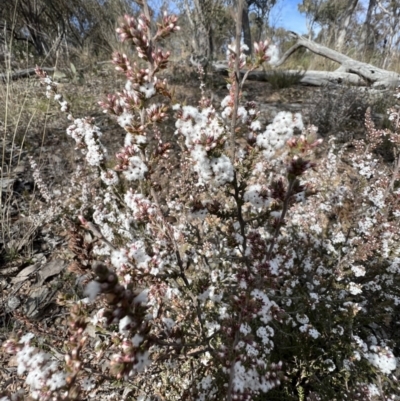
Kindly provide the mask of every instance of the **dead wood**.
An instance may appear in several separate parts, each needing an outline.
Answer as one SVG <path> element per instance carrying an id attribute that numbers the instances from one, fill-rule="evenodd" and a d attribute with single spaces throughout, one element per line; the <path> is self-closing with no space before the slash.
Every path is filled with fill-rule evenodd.
<path id="1" fill-rule="evenodd" d="M 35 68 L 27 68 L 29 69 L 25 69 L 14 72 L 0 74 L 0 78 L 3 82 L 7 82 L 9 80 L 17 80 L 22 78 L 26 78 L 35 75 Z M 56 71 L 55 70 L 55 68 L 42 67 L 42 71 L 43 70 L 48 73 Z"/>
<path id="2" fill-rule="evenodd" d="M 297 38 L 297 42 L 289 49 L 284 53 L 280 60 L 275 63 L 274 67 L 281 66 L 293 54 L 299 49 L 303 47 L 316 54 L 338 63 L 341 66 L 336 70 L 332 72 L 324 71 L 306 71 L 300 81 L 301 84 L 307 85 L 322 86 L 328 84 L 346 84 L 358 86 L 370 86 L 376 89 L 391 89 L 397 87 L 400 83 L 400 75 L 395 72 L 382 69 L 366 63 L 355 60 L 339 52 L 324 46 L 295 33 L 291 31 L 291 35 Z M 249 74 L 249 79 L 262 80 L 268 81 L 268 75 L 275 73 L 272 71 L 263 72 L 261 71 L 254 71 Z M 220 63 L 214 65 L 214 69 L 221 72 L 227 69 L 226 65 Z M 293 74 L 298 74 L 298 71 L 289 71 L 286 73 Z"/>

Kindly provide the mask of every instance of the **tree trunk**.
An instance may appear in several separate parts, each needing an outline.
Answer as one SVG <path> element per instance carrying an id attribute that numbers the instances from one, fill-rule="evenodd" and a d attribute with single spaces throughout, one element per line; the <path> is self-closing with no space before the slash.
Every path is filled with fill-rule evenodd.
<path id="1" fill-rule="evenodd" d="M 376 0 L 369 0 L 369 2 L 365 21 L 363 26 L 362 37 L 361 35 L 361 40 L 363 44 L 365 53 L 370 53 L 374 51 L 375 43 L 375 41 L 373 35 L 373 27 L 371 23 L 373 11 L 376 6 Z"/>
<path id="2" fill-rule="evenodd" d="M 193 0 L 193 7 L 191 8 L 188 0 L 185 0 L 184 4 L 186 13 L 192 32 L 192 53 L 190 57 L 191 63 L 196 66 L 201 65 L 205 68 L 210 60 L 211 62 L 213 55 L 213 48 L 211 24 L 212 10 L 212 2 L 203 0 Z"/>
<path id="3" fill-rule="evenodd" d="M 351 0 L 348 4 L 347 9 L 346 9 L 342 18 L 342 21 L 339 28 L 336 47 L 337 51 L 342 51 L 345 42 L 347 31 L 356 7 L 358 3 L 358 0 Z"/>
<path id="4" fill-rule="evenodd" d="M 245 45 L 247 45 L 249 49 L 245 54 L 252 55 L 253 52 L 252 47 L 252 42 L 250 25 L 248 9 L 248 2 L 244 0 L 244 5 L 243 9 L 242 18 L 243 39 Z"/>

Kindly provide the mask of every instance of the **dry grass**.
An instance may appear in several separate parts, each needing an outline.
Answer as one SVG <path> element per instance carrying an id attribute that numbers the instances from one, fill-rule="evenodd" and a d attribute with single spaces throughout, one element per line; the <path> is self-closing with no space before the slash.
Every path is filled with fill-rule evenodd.
<path id="1" fill-rule="evenodd" d="M 1 215 L 0 219 L 1 241 L 4 247 L 3 252 L 8 257 L 17 251 L 21 251 L 23 246 L 15 241 L 14 234 L 14 226 L 15 220 L 20 213 L 20 202 L 15 198 L 23 198 L 25 190 L 25 182 L 19 178 L 26 170 L 24 155 L 28 143 L 27 138 L 34 129 L 35 123 L 42 125 L 43 121 L 40 117 L 40 107 L 33 107 L 30 100 L 35 89 L 32 85 L 30 79 L 22 82 L 15 82 L 9 81 L 4 84 L 0 84 L 0 96 L 4 101 L 0 102 L 1 136 L 1 168 L 0 177 L 2 193 L 1 194 Z M 29 206 L 25 213 L 30 213 Z M 26 232 L 32 231 L 28 227 Z"/>
<path id="2" fill-rule="evenodd" d="M 0 82 L 0 143 L 0 184 L 1 190 L 0 207 L 0 264 L 8 263 L 22 256 L 29 258 L 32 253 L 39 222 L 33 218 L 43 206 L 43 200 L 33 181 L 28 155 L 33 157 L 51 191 L 55 191 L 62 185 L 67 185 L 75 164 L 75 154 L 72 143 L 66 138 L 65 129 L 69 124 L 64 115 L 45 97 L 43 89 L 36 78 L 13 80 L 9 79 L 5 82 Z M 110 86 L 115 83 L 114 77 L 107 78 L 109 71 L 103 71 L 105 76 L 96 78 L 89 76 L 89 82 L 82 85 L 77 82 L 64 83 L 62 89 L 68 93 L 73 107 L 73 115 L 82 116 L 100 114 L 96 104 L 103 97 L 108 82 Z M 9 64 L 5 71 L 11 74 L 13 70 Z"/>

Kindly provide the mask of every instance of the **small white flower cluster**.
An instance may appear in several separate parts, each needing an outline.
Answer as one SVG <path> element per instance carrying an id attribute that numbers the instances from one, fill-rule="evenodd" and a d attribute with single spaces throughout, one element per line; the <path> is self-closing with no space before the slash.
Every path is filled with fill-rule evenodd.
<path id="1" fill-rule="evenodd" d="M 273 328 L 269 326 L 262 326 L 257 329 L 256 333 L 257 335 L 261 340 L 265 348 L 264 349 L 264 353 L 268 353 L 273 348 L 274 344 L 271 339 L 271 337 L 273 337 L 275 333 Z"/>
<path id="2" fill-rule="evenodd" d="M 367 343 L 363 341 L 360 337 L 354 335 L 353 339 L 356 345 L 356 348 L 354 352 L 357 360 L 360 360 L 362 356 L 368 360 L 371 364 L 377 368 L 384 374 L 389 374 L 397 368 L 397 359 L 394 355 L 391 349 L 387 346 L 378 346 L 376 337 L 372 336 L 368 339 L 373 343 L 368 347 Z"/>
<path id="3" fill-rule="evenodd" d="M 311 337 L 315 339 L 316 339 L 321 336 L 320 335 L 320 334 L 312 325 L 306 324 L 303 325 L 299 327 L 300 332 L 308 334 Z"/>
<path id="4" fill-rule="evenodd" d="M 354 160 L 352 164 L 356 168 L 357 168 L 360 175 L 368 179 L 372 177 L 376 171 L 376 168 L 378 161 L 377 159 L 373 159 L 371 154 L 367 154 L 363 160 Z"/>
<path id="5" fill-rule="evenodd" d="M 216 157 L 212 156 L 212 152 L 218 145 L 220 148 L 225 141 L 226 129 L 219 118 L 215 115 L 215 111 L 211 106 L 200 111 L 196 108 L 191 106 L 184 106 L 181 110 L 182 115 L 176 122 L 177 133 L 181 133 L 186 138 L 185 143 L 190 152 L 192 158 L 195 163 L 194 169 L 199 174 L 199 183 L 208 183 L 212 182 L 215 186 L 221 186 L 233 180 L 234 176 L 234 170 L 230 160 L 224 153 Z"/>
<path id="6" fill-rule="evenodd" d="M 210 375 L 206 375 L 208 376 L 205 376 L 197 383 L 196 388 L 197 386 L 198 396 L 197 401 L 206 401 L 214 399 L 217 392 L 217 390 L 214 386 L 212 377 Z"/>
<path id="7" fill-rule="evenodd" d="M 125 193 L 124 200 L 129 209 L 133 212 L 133 216 L 135 220 L 141 220 L 146 217 L 156 214 L 156 206 L 149 200 L 145 198 L 143 194 L 134 193 L 132 188 Z"/>
<path id="8" fill-rule="evenodd" d="M 151 260 L 151 258 L 147 253 L 146 251 L 144 242 L 140 240 L 139 240 L 127 246 L 129 247 L 129 257 L 135 261 L 136 265 L 139 269 L 144 269 L 144 270 L 148 269 L 149 264 Z M 151 274 L 157 274 L 159 270 L 155 269 L 155 271 L 152 271 Z"/>
<path id="9" fill-rule="evenodd" d="M 216 287 L 213 285 L 212 285 L 208 287 L 202 294 L 198 295 L 198 299 L 203 303 L 204 303 L 208 300 L 210 300 L 213 302 L 220 302 L 223 296 L 224 295 L 214 292 L 216 291 Z"/>
<path id="10" fill-rule="evenodd" d="M 101 171 L 101 178 L 104 183 L 109 186 L 112 186 L 118 184 L 119 180 L 117 173 L 114 170 L 108 169 L 105 171 Z"/>
<path id="11" fill-rule="evenodd" d="M 269 323 L 272 319 L 271 308 L 273 307 L 277 307 L 277 304 L 273 301 L 271 301 L 267 295 L 261 291 L 257 289 L 254 289 L 251 293 L 251 294 L 255 299 L 260 301 L 262 302 L 262 306 L 259 311 L 258 314 L 260 316 L 260 320 L 265 323 Z"/>
<path id="12" fill-rule="evenodd" d="M 123 173 L 126 179 L 130 181 L 143 180 L 145 177 L 146 172 L 147 174 L 148 168 L 146 164 L 145 164 L 139 156 L 134 156 L 129 157 L 129 165 L 127 169 L 123 171 Z"/>
<path id="13" fill-rule="evenodd" d="M 361 293 L 362 293 L 362 285 L 352 282 L 351 281 L 348 285 L 348 289 L 351 294 L 353 295 L 357 295 Z"/>
<path id="14" fill-rule="evenodd" d="M 309 323 L 309 319 L 307 315 L 303 314 L 302 315 L 298 314 L 296 314 L 296 318 L 299 323 L 305 325 L 303 324 L 307 324 Z"/>
<path id="15" fill-rule="evenodd" d="M 281 383 L 279 379 L 270 380 L 263 376 L 261 376 L 255 368 L 246 369 L 240 361 L 236 361 L 234 366 L 233 373 L 233 388 L 236 393 L 243 393 L 245 392 L 256 393 L 260 391 L 265 393 Z"/>
<path id="16" fill-rule="evenodd" d="M 301 114 L 297 112 L 294 116 L 291 112 L 279 112 L 275 117 L 272 123 L 267 126 L 266 131 L 257 136 L 257 144 L 259 147 L 264 149 L 263 154 L 267 160 L 271 160 L 275 154 L 277 150 L 281 149 L 285 145 L 286 141 L 292 137 L 296 128 L 301 131 L 305 128 L 304 127 Z"/>
<path id="17" fill-rule="evenodd" d="M 54 100 L 58 102 L 60 106 L 60 110 L 63 112 L 68 112 L 69 110 L 69 105 L 68 103 L 63 97 L 60 93 L 57 93 L 57 87 L 60 83 L 53 81 L 50 77 L 46 76 L 47 77 L 43 79 L 43 83 L 46 84 L 46 97 L 50 100 L 52 96 L 54 96 Z"/>
<path id="18" fill-rule="evenodd" d="M 30 386 L 31 390 L 31 395 L 33 399 L 41 399 L 42 393 L 48 391 L 52 392 L 62 388 L 66 385 L 66 374 L 60 371 L 58 364 L 51 356 L 50 354 L 42 352 L 30 345 L 30 341 L 34 336 L 31 332 L 22 337 L 19 343 L 23 345 L 22 349 L 17 353 L 17 358 L 18 366 L 17 373 L 21 375 L 27 372 L 26 381 L 25 379 L 26 384 Z"/>
<path id="19" fill-rule="evenodd" d="M 87 119 L 83 118 L 81 119 L 75 119 L 73 124 L 67 128 L 67 134 L 73 138 L 76 142 L 77 148 L 81 148 L 86 157 L 87 162 L 92 166 L 99 166 L 106 160 L 106 150 L 100 141 L 102 134 L 99 128 Z"/>
<path id="20" fill-rule="evenodd" d="M 365 267 L 361 266 L 357 266 L 353 265 L 352 267 L 351 265 L 351 269 L 355 276 L 356 277 L 360 277 L 365 276 L 366 272 Z"/>
<path id="21" fill-rule="evenodd" d="M 273 201 L 273 199 L 263 194 L 267 190 L 262 185 L 258 184 L 254 184 L 249 186 L 248 186 L 246 191 L 244 195 L 244 199 L 247 203 L 248 202 L 258 210 L 265 207 L 269 207 Z"/>
<path id="22" fill-rule="evenodd" d="M 400 259 L 399 257 L 395 257 L 388 268 L 387 267 L 387 271 L 391 273 L 398 274 L 400 273 Z"/>
<path id="23" fill-rule="evenodd" d="M 46 84 L 46 92 L 45 94 L 48 99 L 50 99 L 54 94 L 54 88 L 56 88 L 58 84 L 58 83 L 53 81 L 50 77 L 47 76 L 47 77 L 43 79 L 43 83 Z M 59 96 L 58 98 L 55 100 L 59 100 Z"/>
<path id="24" fill-rule="evenodd" d="M 371 364 L 380 370 L 383 374 L 389 374 L 396 369 L 397 365 L 397 360 L 392 351 L 387 347 L 381 347 L 374 345 L 369 347 L 370 351 L 365 356 Z"/>
<path id="25" fill-rule="evenodd" d="M 90 282 L 89 282 L 86 287 L 84 293 L 84 295 L 88 297 L 90 302 L 94 301 L 98 294 L 100 294 L 101 290 L 101 284 L 98 282 L 94 280 Z"/>
<path id="26" fill-rule="evenodd" d="M 217 332 L 220 330 L 221 326 L 218 322 L 209 320 L 205 322 L 205 327 L 207 330 L 207 336 L 211 337 L 212 336 Z"/>

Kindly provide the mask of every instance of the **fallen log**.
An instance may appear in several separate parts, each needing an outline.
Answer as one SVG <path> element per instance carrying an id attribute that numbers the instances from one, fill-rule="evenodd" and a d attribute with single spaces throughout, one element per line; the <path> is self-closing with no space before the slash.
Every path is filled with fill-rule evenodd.
<path id="1" fill-rule="evenodd" d="M 321 71 L 309 71 L 301 72 L 294 70 L 285 70 L 284 73 L 290 75 L 300 75 L 299 83 L 303 85 L 316 86 L 333 85 L 348 84 L 356 86 L 363 86 L 365 83 L 362 78 L 354 74 L 349 73 L 345 72 L 339 72 L 335 71 L 331 72 Z M 268 77 L 274 74 L 275 71 L 255 71 L 249 74 L 249 79 L 257 80 L 260 77 L 264 75 L 264 80 L 268 81 Z"/>
<path id="2" fill-rule="evenodd" d="M 375 88 L 383 88 L 387 89 L 397 87 L 400 83 L 400 75 L 395 72 L 382 69 L 374 66 L 370 64 L 357 61 L 341 53 L 310 40 L 293 32 L 289 33 L 298 40 L 290 49 L 288 49 L 279 60 L 273 66 L 280 66 L 297 50 L 302 47 L 306 48 L 312 52 L 336 62 L 340 64 L 340 66 L 335 72 L 339 74 L 344 73 L 354 74 L 364 79 L 366 84 Z"/>
<path id="3" fill-rule="evenodd" d="M 279 72 L 289 75 L 299 76 L 299 84 L 307 86 L 314 86 L 335 85 L 348 84 L 356 86 L 364 86 L 365 82 L 362 78 L 354 74 L 343 72 L 331 71 L 333 72 L 319 71 L 304 71 L 304 72 L 297 70 L 283 70 Z M 248 80 L 263 81 L 269 81 L 276 74 L 276 70 L 271 70 L 267 71 L 253 71 L 248 74 Z M 221 73 L 226 72 L 228 67 L 225 64 L 220 63 L 213 65 L 214 71 Z M 241 76 L 244 76 L 245 71 L 241 71 Z"/>
<path id="4" fill-rule="evenodd" d="M 19 70 L 14 72 L 8 73 L 4 73 L 0 74 L 0 78 L 4 83 L 8 80 L 16 80 L 29 77 L 35 75 L 35 68 L 29 68 L 27 69 Z M 56 79 L 68 78 L 70 69 L 65 72 L 52 67 L 41 67 L 42 70 L 48 73 L 58 73 L 58 78 Z M 100 65 L 99 66 L 107 64 L 112 64 L 112 60 L 106 61 L 96 62 L 96 65 Z M 89 65 L 88 67 L 77 69 L 77 71 L 82 72 L 90 68 Z"/>
<path id="5" fill-rule="evenodd" d="M 277 62 L 272 65 L 275 67 L 281 66 L 294 53 L 299 49 L 303 47 L 316 54 L 331 60 L 340 64 L 339 68 L 333 72 L 325 71 L 306 71 L 300 82 L 302 84 L 320 86 L 327 84 L 346 84 L 360 86 L 369 86 L 378 89 L 392 89 L 400 85 L 400 74 L 373 66 L 373 65 L 355 60 L 341 53 L 310 40 L 293 32 L 289 33 L 298 40 L 291 48 L 287 50 Z M 249 79 L 253 79 L 268 80 L 268 75 L 275 73 L 271 71 L 264 72 L 260 71 L 254 71 L 249 74 Z M 226 65 L 219 63 L 213 65 L 214 69 L 220 72 L 227 69 Z M 300 73 L 297 71 L 289 71 L 286 73 Z"/>
<path id="6" fill-rule="evenodd" d="M 0 74 L 0 78 L 3 82 L 7 82 L 9 80 L 15 80 L 23 78 L 26 78 L 35 75 L 35 68 L 27 68 L 29 69 L 25 69 L 14 72 Z M 42 67 L 42 71 L 43 70 L 48 73 L 54 72 L 56 68 Z"/>

